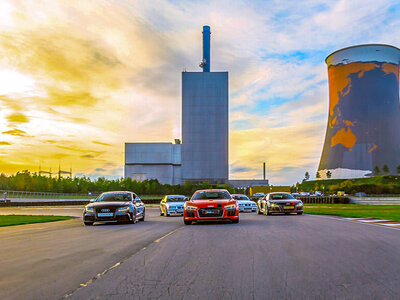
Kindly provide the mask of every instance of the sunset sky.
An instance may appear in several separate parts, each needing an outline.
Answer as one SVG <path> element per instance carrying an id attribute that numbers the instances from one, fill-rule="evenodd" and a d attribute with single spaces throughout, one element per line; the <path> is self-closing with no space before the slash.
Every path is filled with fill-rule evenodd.
<path id="1" fill-rule="evenodd" d="M 356 44 L 383 43 L 400 47 L 400 2 L 368 0 L 352 1 L 153 1 L 49 0 L 0 0 L 0 172 L 9 174 L 26 169 L 37 173 L 39 165 L 44 169 L 57 171 L 60 163 L 64 170 L 72 167 L 74 175 L 81 176 L 117 178 L 123 176 L 124 142 L 169 142 L 181 137 L 181 70 L 200 71 L 202 25 L 211 26 L 211 71 L 229 71 L 230 91 L 230 148 L 229 155 L 231 179 L 262 178 L 262 162 L 267 162 L 267 176 L 273 185 L 294 183 L 302 179 L 306 171 L 315 176 L 323 145 L 328 113 L 328 90 L 325 57 L 335 50 Z"/>

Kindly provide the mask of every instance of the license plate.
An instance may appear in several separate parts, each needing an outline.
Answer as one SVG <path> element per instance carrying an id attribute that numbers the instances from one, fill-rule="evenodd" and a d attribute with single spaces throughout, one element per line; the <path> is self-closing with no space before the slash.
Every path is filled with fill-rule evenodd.
<path id="1" fill-rule="evenodd" d="M 204 212 L 207 214 L 214 214 L 214 211 L 210 210 Z"/>
<path id="2" fill-rule="evenodd" d="M 98 217 L 112 217 L 113 215 L 113 213 L 98 213 Z"/>
<path id="3" fill-rule="evenodd" d="M 285 209 L 294 209 L 294 206 L 285 206 L 284 210 Z"/>

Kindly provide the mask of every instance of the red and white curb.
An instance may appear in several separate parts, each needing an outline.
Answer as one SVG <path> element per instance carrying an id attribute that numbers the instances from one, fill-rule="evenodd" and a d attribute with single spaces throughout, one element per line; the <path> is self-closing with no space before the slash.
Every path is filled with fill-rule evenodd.
<path id="1" fill-rule="evenodd" d="M 367 218 L 346 218 L 344 219 L 358 222 L 385 226 L 400 229 L 400 222 L 387 220 L 383 219 Z"/>

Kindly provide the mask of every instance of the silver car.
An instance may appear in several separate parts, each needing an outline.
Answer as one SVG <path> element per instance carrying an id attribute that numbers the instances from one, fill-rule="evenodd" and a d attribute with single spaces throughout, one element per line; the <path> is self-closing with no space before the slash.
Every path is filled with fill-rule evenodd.
<path id="1" fill-rule="evenodd" d="M 287 214 L 296 213 L 299 215 L 303 214 L 303 205 L 302 201 L 293 197 L 290 193 L 280 192 L 271 193 L 267 194 L 264 198 L 258 200 L 257 204 L 258 208 L 258 214 L 270 215 L 274 213 L 280 213 Z"/>
<path id="2" fill-rule="evenodd" d="M 160 203 L 160 216 L 182 215 L 183 215 L 183 206 L 185 202 L 188 199 L 183 195 L 165 195 L 162 199 Z"/>
<path id="3" fill-rule="evenodd" d="M 253 201 L 250 200 L 246 195 L 240 194 L 234 194 L 233 193 L 232 198 L 238 201 L 239 208 L 239 212 L 256 212 L 257 210 L 257 204 Z"/>

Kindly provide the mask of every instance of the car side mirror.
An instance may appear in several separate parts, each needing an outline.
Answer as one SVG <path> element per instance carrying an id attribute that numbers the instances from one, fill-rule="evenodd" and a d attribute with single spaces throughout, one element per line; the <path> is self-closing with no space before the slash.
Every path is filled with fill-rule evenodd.
<path id="1" fill-rule="evenodd" d="M 90 202 L 95 202 L 95 199 L 90 199 Z"/>

